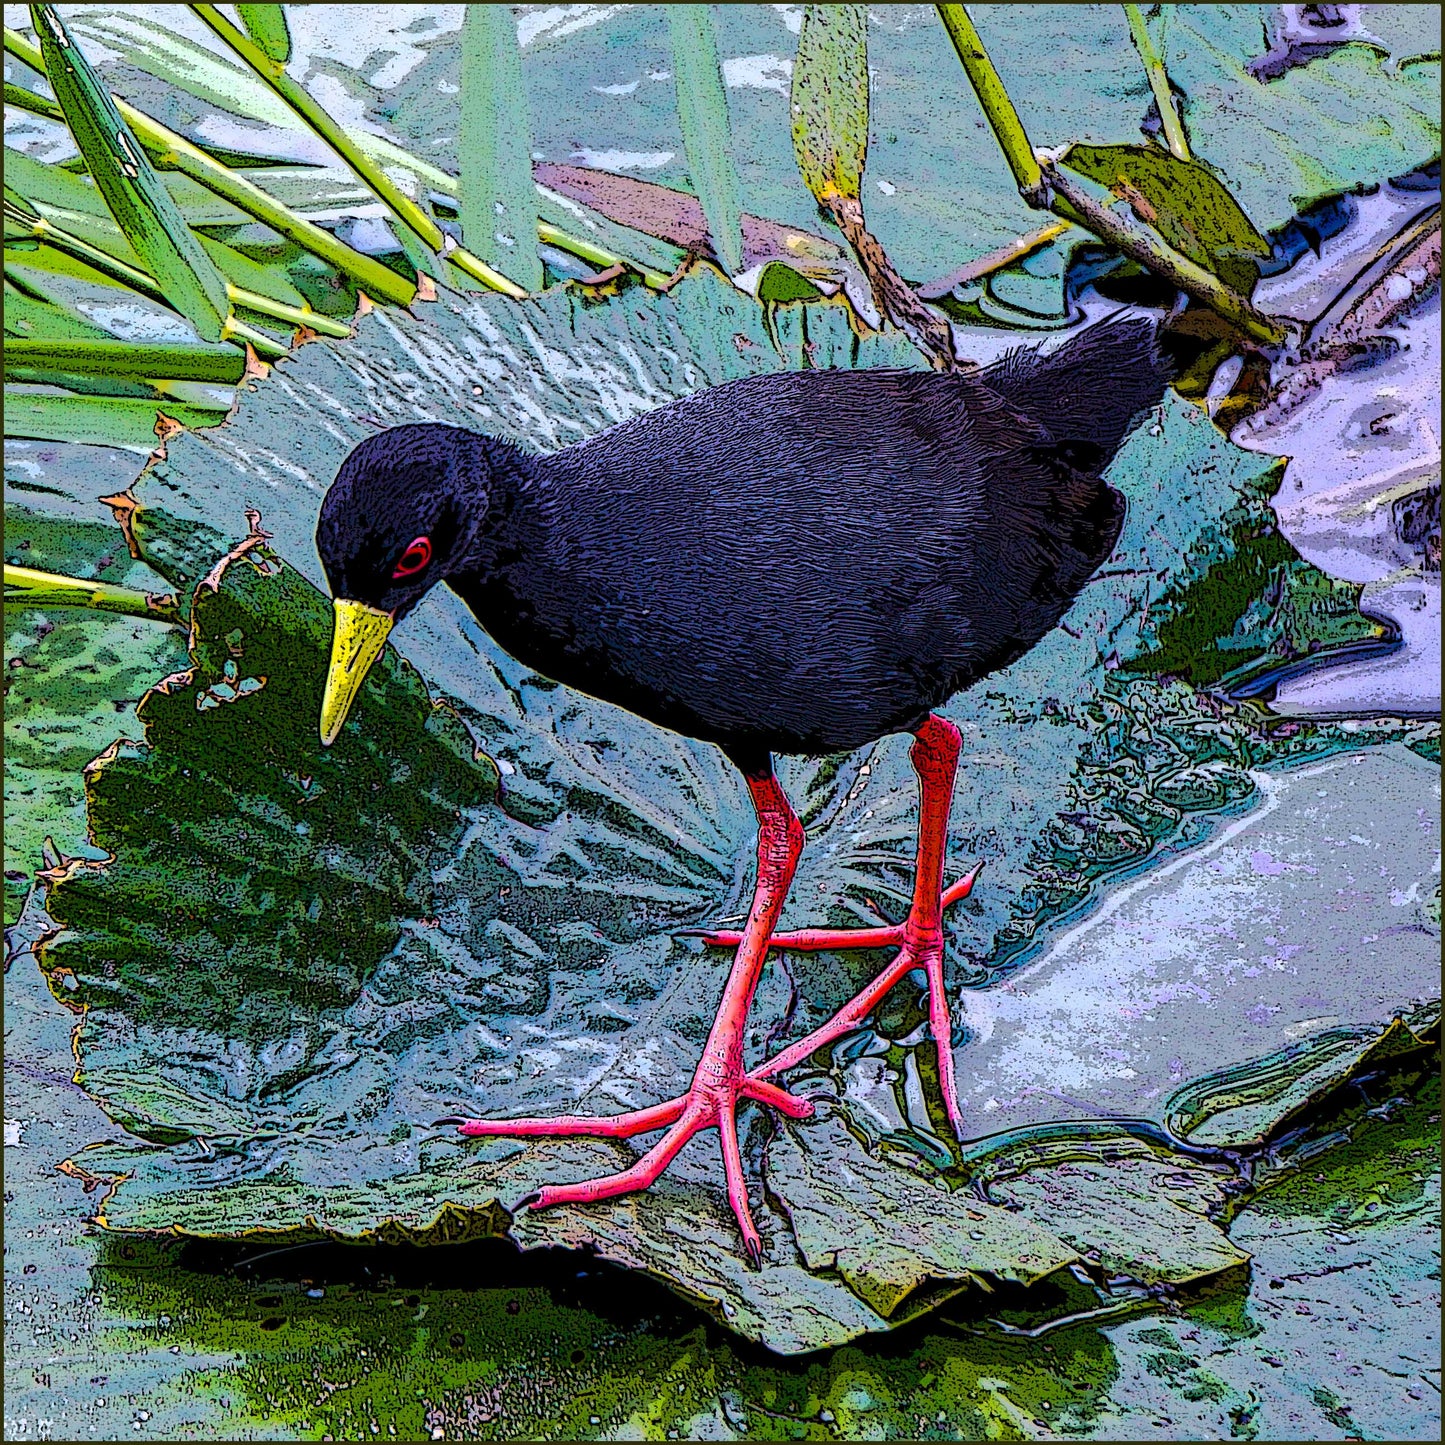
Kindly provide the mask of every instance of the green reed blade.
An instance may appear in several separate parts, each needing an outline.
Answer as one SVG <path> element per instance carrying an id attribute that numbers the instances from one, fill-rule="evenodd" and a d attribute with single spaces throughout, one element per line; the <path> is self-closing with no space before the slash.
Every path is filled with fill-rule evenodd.
<path id="1" fill-rule="evenodd" d="M 8 437 L 36 440 L 84 443 L 152 452 L 158 444 L 156 425 L 158 411 L 188 427 L 212 426 L 223 420 L 229 409 L 223 406 L 207 407 L 137 398 L 54 394 L 38 395 L 18 394 L 7 390 L 5 401 L 5 430 Z"/>
<path id="2" fill-rule="evenodd" d="M 122 379 L 148 380 L 158 377 L 192 381 L 234 384 L 242 379 L 246 363 L 244 355 L 234 347 L 196 343 L 155 343 L 126 340 L 100 340 L 60 341 L 11 339 L 4 348 L 3 365 L 6 376 L 20 369 L 102 375 Z"/>
<path id="3" fill-rule="evenodd" d="M 710 5 L 666 5 L 669 28 L 679 116 L 690 177 L 696 191 L 719 259 L 730 276 L 743 270 L 740 188 L 733 157 L 725 87 L 722 77 L 715 30 Z"/>
<path id="4" fill-rule="evenodd" d="M 374 259 L 352 249 L 319 226 L 295 214 L 254 183 L 211 158 L 203 149 L 118 98 L 114 104 L 158 165 L 178 170 L 337 269 L 374 300 L 390 304 L 407 306 L 416 295 L 413 283 Z M 44 74 L 44 60 L 40 51 L 16 31 L 5 28 L 5 49 L 21 61 Z"/>
<path id="5" fill-rule="evenodd" d="M 447 244 L 437 222 L 393 181 L 382 166 L 345 131 L 283 67 L 211 4 L 193 4 L 190 8 L 248 64 L 255 73 L 360 177 L 391 210 L 397 219 L 434 252 L 445 251 L 446 259 L 473 277 L 517 300 L 526 297 L 523 288 L 465 249 Z"/>
<path id="6" fill-rule="evenodd" d="M 162 286 L 170 303 L 209 341 L 219 341 L 224 334 L 229 311 L 225 280 L 188 226 L 139 143 L 52 5 L 31 5 L 32 23 L 40 42 L 46 72 L 77 145 L 108 208 L 145 267 Z"/>
<path id="7" fill-rule="evenodd" d="M 459 138 L 459 214 L 464 238 L 473 252 L 512 277 L 530 292 L 542 289 L 542 265 L 536 249 L 537 201 L 532 175 L 532 137 L 514 17 L 510 6 L 470 5 L 465 8 L 461 37 L 461 120 Z"/>

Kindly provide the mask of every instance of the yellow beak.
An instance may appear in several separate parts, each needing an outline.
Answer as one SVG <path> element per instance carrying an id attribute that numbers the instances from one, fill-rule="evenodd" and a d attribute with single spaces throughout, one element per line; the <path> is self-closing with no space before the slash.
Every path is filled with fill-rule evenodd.
<path id="1" fill-rule="evenodd" d="M 333 641 L 320 719 L 320 742 L 329 746 L 339 734 L 365 677 L 381 652 L 395 620 L 391 614 L 365 604 L 346 600 L 336 600 Z"/>

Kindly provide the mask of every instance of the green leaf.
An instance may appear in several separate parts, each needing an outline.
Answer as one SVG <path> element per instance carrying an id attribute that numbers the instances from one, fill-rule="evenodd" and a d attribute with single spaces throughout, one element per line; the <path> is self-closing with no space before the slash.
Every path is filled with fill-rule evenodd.
<path id="1" fill-rule="evenodd" d="M 118 225 L 147 270 L 164 290 L 168 299 L 207 341 L 220 341 L 230 312 L 224 279 L 187 225 L 146 154 L 52 5 L 31 5 L 31 15 L 51 84 L 91 175 Z"/>
<path id="2" fill-rule="evenodd" d="M 1199 160 L 1184 161 L 1155 145 L 1074 145 L 1065 153 L 1062 163 L 1131 203 L 1139 217 L 1155 228 L 1166 242 L 1246 296 L 1251 294 L 1259 275 L 1256 257 L 1269 257 L 1272 249 L 1219 178 Z"/>
<path id="3" fill-rule="evenodd" d="M 756 295 L 759 302 L 782 304 L 798 301 L 810 302 L 821 299 L 823 294 L 818 287 L 791 267 L 781 262 L 771 262 L 764 267 L 759 277 Z"/>
<path id="4" fill-rule="evenodd" d="M 214 567 L 191 599 L 190 671 L 149 692 L 137 710 L 145 731 L 144 744 L 121 743 L 89 770 L 87 789 L 97 845 L 149 853 L 171 877 L 160 894 L 144 869 L 120 869 L 77 879 L 61 908 L 77 930 L 77 950 L 57 953 L 56 962 L 75 968 L 114 1005 L 124 999 L 144 1019 L 200 1020 L 224 999 L 239 1036 L 257 1047 L 290 1031 L 301 1014 L 351 1004 L 376 963 L 398 941 L 404 920 L 432 905 L 431 865 L 446 855 L 464 826 L 462 811 L 487 803 L 495 791 L 497 774 L 452 713 L 433 705 L 415 672 L 389 649 L 362 690 L 356 719 L 331 749 L 321 750 L 315 734 L 333 622 L 330 600 L 272 553 L 254 532 L 251 546 Z M 194 971 L 184 999 L 146 970 L 154 939 L 172 931 L 177 937 L 176 965 Z M 263 917 L 285 919 L 280 935 L 254 925 Z M 164 857 L 208 861 L 170 871 Z M 234 826 L 243 847 L 233 851 L 223 840 Z M 144 796 L 166 804 L 136 813 Z"/>
<path id="5" fill-rule="evenodd" d="M 465 243 L 474 253 L 533 293 L 542 287 L 542 265 L 536 249 L 537 201 L 532 176 L 532 137 L 514 16 L 510 5 L 470 5 L 465 7 L 461 36 L 461 91 L 459 213 Z"/>
<path id="6" fill-rule="evenodd" d="M 188 427 L 212 426 L 225 419 L 227 407 L 206 408 L 137 398 L 66 395 L 25 395 L 7 391 L 5 402 L 5 433 L 9 437 L 81 443 L 120 447 L 147 454 L 156 449 L 158 412 Z"/>
<path id="7" fill-rule="evenodd" d="M 15 286 L 7 275 L 4 293 L 4 329 L 7 337 L 37 340 L 74 340 L 108 338 L 112 333 L 49 299 L 26 293 Z"/>
<path id="8" fill-rule="evenodd" d="M 689 174 L 701 204 L 715 252 L 729 275 L 737 275 L 743 268 L 740 189 L 733 158 L 733 143 L 711 6 L 699 4 L 666 5 L 676 87 L 678 114 L 684 141 Z"/>
<path id="9" fill-rule="evenodd" d="M 48 370 L 126 379 L 171 378 L 181 380 L 234 384 L 242 380 L 246 357 L 234 347 L 187 343 L 155 343 L 125 340 L 30 341 L 13 339 L 5 346 L 3 359 L 5 375 L 24 370 Z"/>
<path id="10" fill-rule="evenodd" d="M 284 65 L 290 59 L 291 41 L 283 4 L 237 4 L 236 11 L 246 30 L 263 52 L 274 61 Z"/>
<path id="11" fill-rule="evenodd" d="M 792 136 L 797 165 L 810 191 L 821 203 L 828 195 L 858 200 L 868 149 L 869 103 L 866 7 L 857 5 L 807 5 L 800 33 L 791 89 Z"/>

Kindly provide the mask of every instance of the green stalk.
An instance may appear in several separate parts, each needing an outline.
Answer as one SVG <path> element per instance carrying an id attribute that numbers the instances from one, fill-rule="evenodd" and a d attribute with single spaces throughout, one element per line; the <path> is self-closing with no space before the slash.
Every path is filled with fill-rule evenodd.
<path id="1" fill-rule="evenodd" d="M 404 306 L 414 299 L 415 287 L 399 274 L 342 243 L 330 233 L 288 210 L 261 188 L 225 166 L 186 139 L 117 97 L 116 105 L 160 168 L 176 169 L 350 277 L 374 300 Z M 667 290 L 672 278 L 544 222 L 538 222 L 538 238 L 603 270 L 617 264 L 636 270 L 649 289 Z M 59 107 L 45 97 L 6 82 L 5 103 L 51 119 L 63 120 Z M 43 62 L 38 51 L 16 31 L 5 30 L 5 49 L 43 74 Z M 423 175 L 447 195 L 458 195 L 458 179 L 410 158 Z M 446 258 L 469 273 L 470 252 L 450 252 Z M 307 323 L 320 332 L 325 328 Z"/>
<path id="2" fill-rule="evenodd" d="M 113 379 L 148 381 L 155 378 L 235 385 L 243 379 L 246 362 L 244 355 L 232 346 L 197 343 L 145 343 L 118 339 L 68 341 L 7 338 L 4 348 L 3 367 L 7 375 L 17 370 L 99 375 Z"/>
<path id="3" fill-rule="evenodd" d="M 432 252 L 444 250 L 444 235 L 437 223 L 384 172 L 285 69 L 284 64 L 268 55 L 251 37 L 230 22 L 213 4 L 193 4 L 190 8 L 251 67 L 254 71 L 352 170 Z M 446 259 L 483 283 L 515 299 L 524 299 L 527 294 L 521 287 L 461 247 L 447 248 Z"/>
<path id="4" fill-rule="evenodd" d="M 144 619 L 169 625 L 182 626 L 180 611 L 174 596 L 155 597 L 151 594 L 105 582 L 80 579 L 7 564 L 3 568 L 5 606 L 48 607 L 77 607 Z"/>
<path id="5" fill-rule="evenodd" d="M 1155 48 L 1138 5 L 1125 3 L 1122 7 L 1128 22 L 1132 38 L 1145 69 L 1159 111 L 1164 138 L 1171 153 L 1178 159 L 1187 162 L 1192 158 L 1179 114 L 1176 110 L 1166 71 L 1161 57 Z"/>
<path id="6" fill-rule="evenodd" d="M 540 242 L 552 245 L 594 265 L 600 272 L 613 266 L 636 267 L 634 263 L 584 239 L 576 237 L 544 222 L 538 222 L 538 235 Z M 645 267 L 637 267 L 641 278 L 650 289 L 666 291 L 671 283 L 671 278 Z"/>
<path id="7" fill-rule="evenodd" d="M 344 244 L 322 228 L 292 212 L 252 182 L 218 162 L 183 137 L 116 97 L 115 105 L 158 166 L 178 170 L 348 276 L 374 300 L 401 306 L 409 305 L 415 296 L 415 286 L 396 272 Z M 16 31 L 5 28 L 5 50 L 44 75 L 44 62 L 39 50 Z"/>
<path id="8" fill-rule="evenodd" d="M 160 286 L 147 274 L 39 216 L 30 217 L 7 201 L 4 212 L 6 221 L 15 229 L 23 229 L 33 238 L 81 261 L 103 274 L 152 299 L 170 305 Z M 349 337 L 350 327 L 306 308 L 298 308 L 226 282 L 228 301 L 257 314 L 295 326 L 304 326 L 318 333 L 341 339 Z M 261 333 L 232 318 L 230 324 L 237 339 L 250 342 L 263 359 L 276 359 L 287 354 L 287 349 Z"/>
<path id="9" fill-rule="evenodd" d="M 1121 217 L 1050 161 L 1046 170 L 1030 145 L 1016 110 L 963 5 L 937 5 L 937 9 L 1025 201 L 1034 209 L 1044 209 L 1079 225 L 1215 311 L 1257 341 L 1276 345 L 1285 338 L 1285 329 L 1212 274 L 1170 246 L 1156 234 Z"/>
<path id="10" fill-rule="evenodd" d="M 1016 109 L 1000 77 L 982 43 L 964 4 L 938 4 L 936 9 L 955 49 L 1022 195 L 1033 205 L 1033 196 L 1041 194 L 1042 172 Z"/>

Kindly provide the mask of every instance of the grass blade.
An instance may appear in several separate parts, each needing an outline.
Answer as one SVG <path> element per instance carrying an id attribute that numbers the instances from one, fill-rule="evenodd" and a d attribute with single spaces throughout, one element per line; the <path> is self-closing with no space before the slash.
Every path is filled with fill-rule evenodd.
<path id="1" fill-rule="evenodd" d="M 53 5 L 31 5 L 32 22 L 39 39 L 46 72 L 77 145 L 108 208 L 145 267 L 163 288 L 170 303 L 208 340 L 219 341 L 225 333 L 229 310 L 225 280 L 188 226 L 138 142 L 78 46 L 74 44 Z"/>
<path id="2" fill-rule="evenodd" d="M 335 268 L 373 299 L 390 304 L 409 305 L 415 294 L 415 286 L 403 276 L 346 245 L 319 226 L 295 214 L 248 179 L 220 164 L 198 146 L 118 98 L 114 104 L 158 166 L 176 169 Z M 5 49 L 28 66 L 44 74 L 44 60 L 40 51 L 16 31 L 5 28 Z"/>
<path id="3" fill-rule="evenodd" d="M 523 299 L 527 293 L 513 281 L 464 248 L 449 245 L 434 219 L 399 188 L 382 166 L 345 131 L 283 67 L 220 12 L 214 4 L 192 4 L 191 9 L 250 66 L 255 73 L 375 192 L 402 225 L 406 226 L 433 252 L 445 252 L 446 259 L 469 275 L 515 299 Z"/>
<path id="4" fill-rule="evenodd" d="M 236 4 L 236 11 L 250 37 L 270 59 L 282 65 L 290 61 L 291 41 L 283 4 Z"/>
<path id="5" fill-rule="evenodd" d="M 1125 3 L 1123 7 L 1134 44 L 1146 71 L 1160 116 L 1162 132 L 1170 152 L 1180 161 L 1189 162 L 1191 156 L 1181 119 L 1176 108 L 1164 64 L 1150 36 L 1139 6 Z"/>
<path id="6" fill-rule="evenodd" d="M 859 201 L 867 151 L 869 106 L 866 41 L 867 11 L 863 5 L 808 5 L 799 36 L 791 90 L 792 135 L 798 167 L 811 193 L 824 206 L 833 197 Z"/>
<path id="7" fill-rule="evenodd" d="M 174 596 L 160 597 L 106 582 L 85 580 L 7 564 L 3 565 L 5 606 L 50 607 L 79 607 L 149 620 L 171 625 L 182 625 L 183 620 Z"/>
<path id="8" fill-rule="evenodd" d="M 6 376 L 20 370 L 99 375 L 116 379 L 148 380 L 158 378 L 215 383 L 236 384 L 242 379 L 247 359 L 235 347 L 190 343 L 152 343 L 129 340 L 92 339 L 73 341 L 11 339 L 4 348 L 3 365 Z"/>
<path id="9" fill-rule="evenodd" d="M 90 396 L 53 394 L 31 395 L 7 391 L 5 402 L 5 430 L 8 437 L 46 441 L 60 441 L 102 445 L 149 453 L 157 446 L 157 414 L 162 409 L 169 418 L 191 428 L 215 425 L 225 418 L 228 408 L 221 406 L 211 408 L 130 397 Z"/>
<path id="10" fill-rule="evenodd" d="M 731 276 L 743 270 L 740 189 L 732 154 L 726 94 L 721 72 L 715 30 L 710 5 L 667 5 L 679 116 L 690 175 L 706 218 L 716 253 Z"/>
<path id="11" fill-rule="evenodd" d="M 541 262 L 536 250 L 537 206 L 531 159 L 532 137 L 513 10 L 506 5 L 468 5 L 465 9 L 461 35 L 461 96 L 459 212 L 463 235 L 473 252 L 514 279 L 528 291 L 540 291 L 543 281 Z"/>

